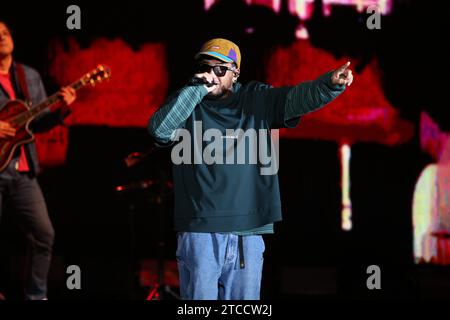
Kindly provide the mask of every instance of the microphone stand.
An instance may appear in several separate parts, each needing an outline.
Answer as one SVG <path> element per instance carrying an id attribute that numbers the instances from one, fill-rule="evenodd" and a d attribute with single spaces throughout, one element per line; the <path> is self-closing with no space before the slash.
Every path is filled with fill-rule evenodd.
<path id="1" fill-rule="evenodd" d="M 180 301 L 180 296 L 171 290 L 170 286 L 164 283 L 165 264 L 165 228 L 164 209 L 165 199 L 168 192 L 168 186 L 170 186 L 167 176 L 164 170 L 160 170 L 160 179 L 158 179 L 159 184 L 158 187 L 159 191 L 155 199 L 157 207 L 158 229 L 158 236 L 157 273 L 157 283 L 152 288 L 146 299 L 147 300 L 160 300 L 170 296 Z"/>
<path id="2" fill-rule="evenodd" d="M 117 186 L 114 190 L 118 193 L 126 193 L 135 190 L 148 190 L 146 193 L 149 198 L 147 203 L 154 203 L 157 207 L 157 226 L 158 230 L 157 237 L 157 282 L 151 289 L 145 300 L 160 300 L 169 297 L 180 300 L 180 296 L 171 289 L 170 286 L 164 283 L 165 259 L 165 214 L 164 209 L 167 195 L 172 191 L 173 185 L 169 180 L 165 171 L 161 168 L 159 171 L 159 178 L 155 180 L 143 180 L 125 185 Z M 141 163 L 149 158 L 159 148 L 155 146 L 144 152 L 132 152 L 124 159 L 125 165 L 129 168 Z M 132 243 L 134 248 L 135 235 L 132 231 Z M 150 188 L 156 190 L 156 194 L 151 195 Z M 134 216 L 131 222 L 134 226 Z"/>

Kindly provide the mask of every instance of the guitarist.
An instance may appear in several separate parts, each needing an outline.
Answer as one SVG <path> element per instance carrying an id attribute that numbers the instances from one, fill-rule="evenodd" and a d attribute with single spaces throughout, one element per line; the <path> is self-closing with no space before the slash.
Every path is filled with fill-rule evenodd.
<path id="1" fill-rule="evenodd" d="M 50 265 L 54 238 L 54 230 L 48 214 L 44 198 L 36 177 L 39 169 L 37 156 L 34 141 L 18 148 L 8 167 L 0 173 L 0 218 L 3 206 L 7 199 L 27 236 L 28 243 L 30 247 L 26 273 L 27 275 L 25 293 L 25 298 L 31 300 L 38 300 L 47 299 L 47 277 Z M 40 76 L 37 71 L 27 66 L 21 65 L 15 62 L 12 55 L 14 47 L 12 36 L 7 24 L 0 20 L 0 110 L 8 100 L 17 99 L 31 102 L 34 106 L 47 98 L 46 93 Z M 56 112 L 49 112 L 32 122 L 30 129 L 34 131 L 47 131 L 58 124 L 62 124 L 63 119 L 70 113 L 69 105 L 73 103 L 76 98 L 76 91 L 70 87 L 60 89 L 62 108 L 58 108 Z M 15 130 L 8 122 L 0 121 L 0 139 L 12 137 L 16 134 Z"/>

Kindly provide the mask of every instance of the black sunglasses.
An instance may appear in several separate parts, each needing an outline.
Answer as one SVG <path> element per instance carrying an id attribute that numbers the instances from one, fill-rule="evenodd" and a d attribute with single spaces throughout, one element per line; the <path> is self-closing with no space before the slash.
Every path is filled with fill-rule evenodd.
<path id="1" fill-rule="evenodd" d="M 228 70 L 233 71 L 235 71 L 235 69 L 222 65 L 211 65 L 204 63 L 200 63 L 202 64 L 198 64 L 196 68 L 196 73 L 209 73 L 212 68 L 214 73 L 217 77 L 223 77 L 226 73 Z"/>

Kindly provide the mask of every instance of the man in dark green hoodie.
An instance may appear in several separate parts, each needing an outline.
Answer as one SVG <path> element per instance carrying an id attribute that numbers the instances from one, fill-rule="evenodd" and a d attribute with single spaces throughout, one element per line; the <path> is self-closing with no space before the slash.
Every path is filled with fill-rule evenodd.
<path id="1" fill-rule="evenodd" d="M 148 125 L 149 132 L 160 146 L 173 146 L 172 152 L 175 198 L 175 227 L 178 239 L 177 257 L 180 276 L 180 291 L 183 299 L 259 299 L 263 260 L 264 244 L 262 235 L 274 232 L 273 223 L 281 220 L 281 205 L 277 173 L 277 128 L 295 128 L 302 115 L 318 109 L 336 98 L 353 80 L 352 70 L 348 69 L 350 62 L 311 81 L 291 87 L 274 88 L 265 84 L 253 82 L 243 85 L 237 81 L 240 73 L 241 54 L 237 44 L 221 38 L 207 41 L 195 57 L 196 73 L 186 86 L 173 94 L 167 100 L 151 118 Z"/>

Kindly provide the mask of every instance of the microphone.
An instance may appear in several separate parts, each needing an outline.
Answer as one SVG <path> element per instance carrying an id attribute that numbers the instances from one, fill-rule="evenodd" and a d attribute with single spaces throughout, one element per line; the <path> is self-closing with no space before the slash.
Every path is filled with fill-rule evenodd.
<path id="1" fill-rule="evenodd" d="M 207 81 L 207 80 L 203 78 L 194 77 L 190 79 L 189 84 L 192 85 L 207 85 L 205 86 L 209 87 L 213 86 L 218 84 L 213 82 L 212 83 Z"/>

